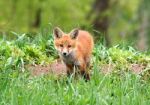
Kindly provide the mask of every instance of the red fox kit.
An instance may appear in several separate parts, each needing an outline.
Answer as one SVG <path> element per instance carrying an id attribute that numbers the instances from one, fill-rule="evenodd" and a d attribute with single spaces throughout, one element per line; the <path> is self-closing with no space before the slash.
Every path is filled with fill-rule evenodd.
<path id="1" fill-rule="evenodd" d="M 67 69 L 67 74 L 69 75 L 74 72 L 73 71 L 74 67 L 78 67 L 78 68 L 80 71 L 81 75 L 83 75 L 86 80 L 89 80 L 90 78 L 88 71 L 88 69 L 87 69 L 90 63 L 90 59 L 92 52 L 94 43 L 93 42 L 93 37 L 86 31 L 81 30 L 77 29 L 72 30 L 69 34 L 65 33 L 59 28 L 57 27 L 53 29 L 54 39 L 54 45 L 59 54 L 60 57 L 66 65 Z"/>

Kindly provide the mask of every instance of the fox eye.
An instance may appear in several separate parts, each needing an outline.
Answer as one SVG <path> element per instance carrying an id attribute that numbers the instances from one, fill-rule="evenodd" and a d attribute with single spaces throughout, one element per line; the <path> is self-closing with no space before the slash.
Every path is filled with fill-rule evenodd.
<path id="1" fill-rule="evenodd" d="M 63 47 L 63 44 L 60 44 L 60 47 Z"/>
<path id="2" fill-rule="evenodd" d="M 68 45 L 68 48 L 72 47 L 70 46 L 72 45 Z"/>

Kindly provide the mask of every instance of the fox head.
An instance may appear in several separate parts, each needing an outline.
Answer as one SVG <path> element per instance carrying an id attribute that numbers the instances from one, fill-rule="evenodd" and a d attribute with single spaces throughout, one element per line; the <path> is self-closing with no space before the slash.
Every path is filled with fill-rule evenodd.
<path id="1" fill-rule="evenodd" d="M 59 53 L 60 54 L 62 55 L 60 56 L 66 57 L 74 52 L 76 48 L 76 40 L 79 33 L 79 29 L 74 29 L 69 33 L 67 34 L 63 32 L 60 28 L 56 27 L 56 29 L 55 27 L 53 31 L 54 39 L 54 45 L 56 49 Z"/>

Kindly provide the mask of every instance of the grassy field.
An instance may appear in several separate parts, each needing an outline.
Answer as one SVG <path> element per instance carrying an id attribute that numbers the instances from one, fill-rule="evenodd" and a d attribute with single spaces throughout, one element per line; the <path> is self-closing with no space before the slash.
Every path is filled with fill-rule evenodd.
<path id="1" fill-rule="evenodd" d="M 19 35 L 13 32 L 14 38 L 13 40 L 9 40 L 6 38 L 1 38 L 0 43 L 0 101 L 0 105 L 150 105 L 150 82 L 149 78 L 150 62 L 150 52 L 144 52 L 142 53 L 136 50 L 129 46 L 118 45 L 113 47 L 109 48 L 104 47 L 101 43 L 96 45 L 93 52 L 91 74 L 92 74 L 90 82 L 85 82 L 80 76 L 78 79 L 63 77 L 56 77 L 51 74 L 44 75 L 33 77 L 30 72 L 24 67 L 29 64 L 46 65 L 50 63 L 57 58 L 57 54 L 54 49 L 53 45 L 53 41 L 51 33 L 46 34 L 42 32 L 35 36 L 29 34 L 25 34 Z M 111 73 L 107 71 L 107 67 L 106 65 L 110 65 Z M 136 63 L 139 67 L 132 68 L 131 65 L 135 65 Z M 137 73 L 133 73 L 137 70 L 141 71 Z M 104 64 L 106 67 L 104 69 Z"/>

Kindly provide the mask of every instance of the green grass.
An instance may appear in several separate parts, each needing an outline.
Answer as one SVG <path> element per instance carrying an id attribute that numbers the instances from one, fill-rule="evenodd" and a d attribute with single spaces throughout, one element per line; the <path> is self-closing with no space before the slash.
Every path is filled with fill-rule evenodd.
<path id="1" fill-rule="evenodd" d="M 150 81 L 148 77 L 145 81 L 143 78 L 143 74 L 147 74 L 149 76 L 147 71 L 150 69 L 150 56 L 149 52 L 146 53 L 137 51 L 131 47 L 125 46 L 120 46 L 120 45 L 109 48 L 108 49 L 101 44 L 96 44 L 93 52 L 92 63 L 92 74 L 90 82 L 85 82 L 81 77 L 77 79 L 69 78 L 55 78 L 52 74 L 35 77 L 31 77 L 29 72 L 25 70 L 24 66 L 27 64 L 47 64 L 54 60 L 57 56 L 53 46 L 53 40 L 50 33 L 47 35 L 42 35 L 41 33 L 34 38 L 24 34 L 22 35 L 17 35 L 16 39 L 9 41 L 5 39 L 1 39 L 0 44 L 1 44 L 0 49 L 0 105 L 53 105 L 106 105 L 150 105 Z M 147 70 L 138 75 L 136 75 L 129 71 L 128 65 L 136 63 L 147 65 L 147 67 L 143 70 Z M 101 64 L 112 64 L 116 66 L 113 73 L 104 75 L 101 71 Z"/>

